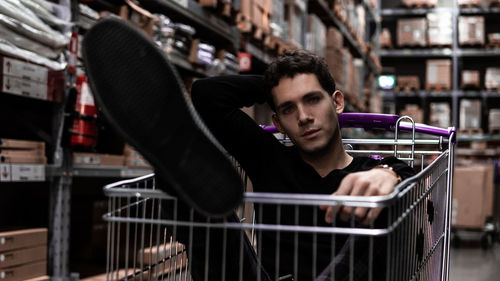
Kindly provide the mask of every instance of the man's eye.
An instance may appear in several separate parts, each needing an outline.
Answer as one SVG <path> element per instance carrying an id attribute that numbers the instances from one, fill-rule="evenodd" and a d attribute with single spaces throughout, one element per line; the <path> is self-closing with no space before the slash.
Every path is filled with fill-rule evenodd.
<path id="1" fill-rule="evenodd" d="M 289 114 L 292 112 L 292 107 L 286 107 L 281 109 L 281 114 L 286 114 L 284 115 Z"/>
<path id="2" fill-rule="evenodd" d="M 320 98 L 316 96 L 315 97 L 311 97 L 307 100 L 311 103 L 317 103 L 320 99 Z"/>

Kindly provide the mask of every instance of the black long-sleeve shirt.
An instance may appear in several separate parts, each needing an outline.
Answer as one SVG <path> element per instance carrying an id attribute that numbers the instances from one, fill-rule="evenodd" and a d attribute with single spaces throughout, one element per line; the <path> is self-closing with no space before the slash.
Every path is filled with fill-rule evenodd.
<path id="1" fill-rule="evenodd" d="M 240 108 L 266 102 L 266 92 L 262 76 L 247 75 L 245 76 L 224 76 L 198 80 L 193 84 L 191 94 L 195 107 L 208 127 L 223 146 L 240 164 L 252 181 L 254 191 L 261 192 L 319 194 L 330 194 L 336 191 L 343 178 L 350 173 L 368 170 L 379 164 L 388 164 L 404 179 L 414 174 L 413 169 L 394 157 L 388 157 L 381 160 L 375 160 L 368 157 L 354 157 L 353 161 L 345 168 L 331 171 L 326 177 L 321 177 L 314 168 L 302 160 L 295 146 L 285 146 L 270 133 L 263 130 L 246 114 Z M 295 279 L 304 280 L 311 280 L 315 271 L 318 275 L 331 260 L 332 239 L 330 235 L 300 234 L 296 237 L 291 232 L 275 232 L 263 231 L 262 235 L 260 256 L 266 269 L 271 277 L 294 274 L 294 261 L 298 262 L 299 268 Z M 324 220 L 325 213 L 316 207 L 306 207 L 282 206 L 278 219 L 276 205 L 263 205 L 261 215 L 263 223 L 295 225 L 297 216 L 300 225 L 328 226 Z M 338 252 L 346 238 L 336 235 L 336 252 Z M 316 267 L 313 271 L 312 261 L 316 261 Z M 279 255 L 279 265 L 275 262 Z M 279 244 L 279 251 L 275 250 Z M 299 239 L 297 244 L 295 238 Z"/>

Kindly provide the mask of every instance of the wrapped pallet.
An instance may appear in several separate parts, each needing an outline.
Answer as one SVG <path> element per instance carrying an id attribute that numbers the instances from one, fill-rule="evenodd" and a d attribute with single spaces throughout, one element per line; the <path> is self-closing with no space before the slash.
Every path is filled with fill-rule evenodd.
<path id="1" fill-rule="evenodd" d="M 430 125 L 445 128 L 449 127 L 451 124 L 451 122 L 450 118 L 451 114 L 450 104 L 445 102 L 435 102 L 430 104 Z"/>
<path id="2" fill-rule="evenodd" d="M 500 109 L 496 108 L 494 109 L 490 109 L 489 112 L 488 120 L 489 122 L 488 126 L 490 134 L 495 133 L 497 133 L 497 135 L 500 131 Z"/>
<path id="3" fill-rule="evenodd" d="M 453 41 L 453 37 L 452 36 L 453 32 L 452 21 L 452 16 L 451 12 L 442 12 L 438 13 L 428 13 L 427 16 L 428 29 L 427 34 L 428 42 L 429 46 L 448 47 L 452 45 Z"/>
<path id="4" fill-rule="evenodd" d="M 480 86 L 480 74 L 478 70 L 462 70 L 461 81 L 461 88 L 479 88 Z"/>
<path id="5" fill-rule="evenodd" d="M 392 42 L 391 34 L 388 28 L 383 28 L 380 34 L 379 39 L 380 48 L 391 48 L 393 47 Z"/>
<path id="6" fill-rule="evenodd" d="M 420 90 L 420 81 L 418 76 L 412 75 L 400 75 L 398 76 L 397 77 L 396 90 L 401 91 L 407 91 L 416 90 L 414 91 Z"/>
<path id="7" fill-rule="evenodd" d="M 459 45 L 463 46 L 466 45 L 485 45 L 485 36 L 484 17 L 480 16 L 460 16 L 458 23 L 458 30 Z"/>
<path id="8" fill-rule="evenodd" d="M 397 45 L 400 47 L 417 47 L 415 46 L 425 47 L 427 44 L 426 36 L 427 28 L 427 23 L 425 18 L 410 18 L 408 19 L 399 19 L 397 22 Z"/>
<path id="9" fill-rule="evenodd" d="M 492 91 L 496 91 L 500 90 L 500 68 L 498 67 L 490 67 L 486 69 L 485 80 L 485 86 L 487 90 Z"/>
<path id="10" fill-rule="evenodd" d="M 474 131 L 480 129 L 481 125 L 481 100 L 476 100 L 464 99 L 460 101 L 459 128 L 462 130 L 469 130 Z"/>
<path id="11" fill-rule="evenodd" d="M 427 60 L 426 67 L 426 90 L 434 90 L 438 91 L 445 90 L 451 90 L 451 60 L 447 59 L 438 59 L 434 60 Z"/>

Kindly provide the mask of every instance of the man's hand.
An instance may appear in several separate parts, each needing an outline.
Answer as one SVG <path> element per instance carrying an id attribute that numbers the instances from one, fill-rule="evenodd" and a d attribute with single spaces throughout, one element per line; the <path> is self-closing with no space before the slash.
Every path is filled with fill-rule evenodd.
<path id="1" fill-rule="evenodd" d="M 366 196 L 377 196 L 386 195 L 392 193 L 395 186 L 400 180 L 392 170 L 386 169 L 373 169 L 368 171 L 358 172 L 347 175 L 342 181 L 338 189 L 333 195 Z M 356 208 L 345 206 L 320 206 L 320 210 L 326 210 L 325 221 L 328 223 L 332 223 L 338 211 L 341 220 L 346 221 L 350 219 L 352 214 L 354 214 L 356 221 L 360 222 L 363 224 L 368 225 L 376 219 L 383 208 Z"/>

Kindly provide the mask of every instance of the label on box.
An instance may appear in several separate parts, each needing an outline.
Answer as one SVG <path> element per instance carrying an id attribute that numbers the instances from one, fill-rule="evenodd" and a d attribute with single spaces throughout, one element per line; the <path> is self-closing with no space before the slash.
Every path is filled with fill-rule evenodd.
<path id="1" fill-rule="evenodd" d="M 75 156 L 74 162 L 76 163 L 74 164 L 87 165 L 99 165 L 101 162 L 101 160 L 99 156 L 87 155 L 77 155 L 79 156 Z"/>
<path id="2" fill-rule="evenodd" d="M 46 84 L 48 75 L 48 69 L 44 67 L 9 58 L 5 57 L 3 59 L 3 74 L 26 80 L 42 83 Z"/>
<path id="3" fill-rule="evenodd" d="M 38 99 L 47 100 L 47 85 L 10 76 L 4 75 L 3 74 L 2 92 L 18 95 L 25 96 Z"/>
<path id="4" fill-rule="evenodd" d="M 31 165 L 27 164 L 11 164 L 11 181 L 45 181 L 45 165 L 39 165 L 35 164 Z"/>
<path id="5" fill-rule="evenodd" d="M 0 164 L 0 182 L 4 182 L 11 181 L 11 165 L 9 164 Z"/>

